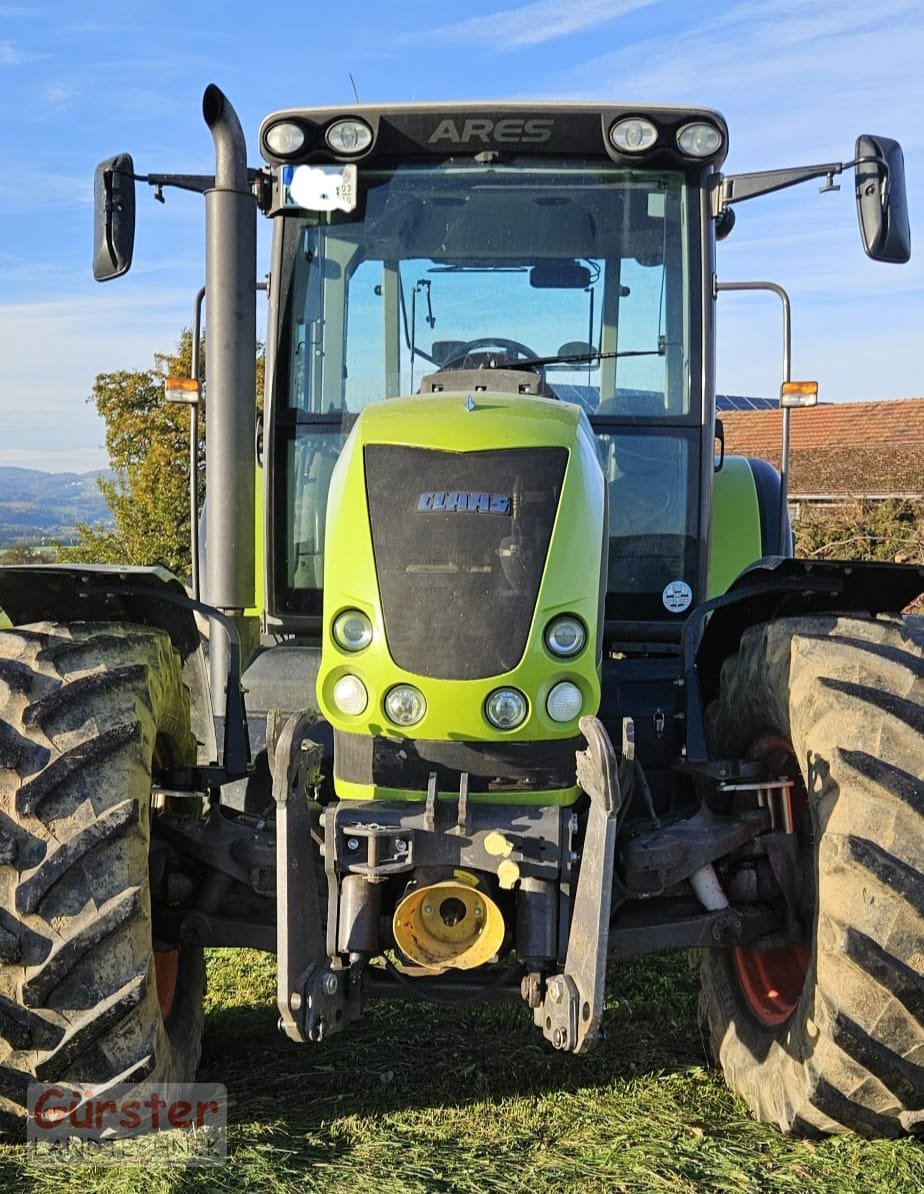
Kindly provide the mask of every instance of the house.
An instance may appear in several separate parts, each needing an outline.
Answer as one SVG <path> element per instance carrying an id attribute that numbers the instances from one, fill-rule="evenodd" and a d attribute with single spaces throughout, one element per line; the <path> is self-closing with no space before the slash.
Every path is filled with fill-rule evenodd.
<path id="1" fill-rule="evenodd" d="M 833 499 L 903 497 L 924 499 L 924 397 L 853 403 L 825 403 L 812 408 L 796 408 L 791 411 L 789 492 L 792 500 L 824 501 Z M 720 408 L 719 416 L 724 427 L 726 454 L 762 457 L 779 467 L 782 435 L 782 410 L 777 409 L 733 410 Z"/>

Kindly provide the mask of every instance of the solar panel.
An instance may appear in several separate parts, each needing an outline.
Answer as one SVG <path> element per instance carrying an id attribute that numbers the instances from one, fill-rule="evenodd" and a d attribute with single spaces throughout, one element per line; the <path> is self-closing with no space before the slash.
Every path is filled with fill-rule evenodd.
<path id="1" fill-rule="evenodd" d="M 716 394 L 716 410 L 721 411 L 753 411 L 779 409 L 779 398 L 755 397 L 734 395 Z"/>
<path id="2" fill-rule="evenodd" d="M 553 378 L 548 380 L 558 399 L 579 405 L 591 414 L 597 411 L 599 389 L 594 386 L 566 384 Z M 779 398 L 720 394 L 716 396 L 717 411 L 758 411 L 779 409 Z M 616 413 L 615 405 L 620 399 L 625 408 L 621 413 L 632 414 L 652 413 L 649 404 L 655 400 L 663 401 L 662 396 L 654 391 L 633 390 L 620 388 L 615 399 L 611 399 L 609 404 L 615 408 L 609 413 Z"/>

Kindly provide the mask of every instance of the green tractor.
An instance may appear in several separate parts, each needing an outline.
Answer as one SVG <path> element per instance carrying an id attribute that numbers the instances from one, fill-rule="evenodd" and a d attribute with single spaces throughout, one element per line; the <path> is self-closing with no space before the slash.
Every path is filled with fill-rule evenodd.
<path id="1" fill-rule="evenodd" d="M 157 569 L 44 566 L 0 570 L 0 604 L 14 625 L 0 634 L 0 1118 L 9 1132 L 22 1129 L 30 1080 L 109 1084 L 192 1079 L 200 1056 L 204 947 L 250 946 L 277 952 L 280 1028 L 294 1042 L 321 1041 L 359 1017 L 371 999 L 523 999 L 551 1048 L 582 1054 L 600 1036 L 607 960 L 678 948 L 693 950 L 702 974 L 701 1020 L 728 1081 L 760 1118 L 791 1132 L 914 1133 L 924 1122 L 922 931 L 924 927 L 924 624 L 899 612 L 924 589 L 922 567 L 794 560 L 783 479 L 763 461 L 725 457 L 714 387 L 715 243 L 730 232 L 737 202 L 853 168 L 864 249 L 874 259 L 902 262 L 910 255 L 901 148 L 885 137 L 860 137 L 852 162 L 723 176 L 728 129 L 711 110 L 580 104 L 459 104 L 301 109 L 271 114 L 259 132 L 266 167 L 249 169 L 239 121 L 219 89 L 207 88 L 202 111 L 215 143 L 215 175 L 146 175 L 143 182 L 202 192 L 206 209 L 207 394 L 184 390 L 208 424 L 203 595 Z M 95 276 L 116 277 L 131 265 L 137 175 L 125 153 L 98 168 Z M 256 212 L 273 220 L 265 409 L 256 420 Z M 806 386 L 785 385 L 783 405 L 805 401 Z"/>

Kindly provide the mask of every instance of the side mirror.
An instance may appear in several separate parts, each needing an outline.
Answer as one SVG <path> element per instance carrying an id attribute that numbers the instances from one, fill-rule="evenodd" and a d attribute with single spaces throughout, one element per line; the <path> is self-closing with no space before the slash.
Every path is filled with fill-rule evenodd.
<path id="1" fill-rule="evenodd" d="M 94 184 L 94 241 L 93 274 L 96 281 L 104 281 L 124 275 L 131 266 L 135 228 L 135 195 L 133 161 L 129 154 L 119 154 L 100 163 L 96 170 Z"/>
<path id="2" fill-rule="evenodd" d="M 904 263 L 910 259 L 910 231 L 904 175 L 903 153 L 898 142 L 888 138 L 862 134 L 857 140 L 855 150 L 855 178 L 858 218 L 865 252 L 874 260 L 893 263 Z"/>

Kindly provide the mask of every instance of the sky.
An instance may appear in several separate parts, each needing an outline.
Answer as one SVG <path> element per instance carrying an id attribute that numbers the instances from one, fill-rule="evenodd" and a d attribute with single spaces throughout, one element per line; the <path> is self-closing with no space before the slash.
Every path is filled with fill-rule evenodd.
<path id="1" fill-rule="evenodd" d="M 924 7 L 919 0 L 713 0 L 708 6 L 679 0 L 527 0 L 443 0 L 355 0 L 347 6 L 121 0 L 0 3 L 0 251 L 0 465 L 79 472 L 107 466 L 103 427 L 88 399 L 97 373 L 151 367 L 155 353 L 169 351 L 191 319 L 194 295 L 204 280 L 204 210 L 200 196 L 169 190 L 163 206 L 140 184 L 135 259 L 130 275 L 100 286 L 91 277 L 93 171 L 99 159 L 131 151 L 138 173 L 211 173 L 213 143 L 200 114 L 205 85 L 218 83 L 238 111 L 255 167 L 257 131 L 265 114 L 286 107 L 350 103 L 354 84 L 363 103 L 445 100 L 530 99 L 699 105 L 720 110 L 730 125 L 727 173 L 851 159 L 856 135 L 865 132 L 896 137 L 904 147 L 912 226 L 913 260 L 905 267 L 874 263 L 861 252 L 850 173 L 840 176 L 841 191 L 822 195 L 814 182 L 742 204 L 733 234 L 718 247 L 718 276 L 723 281 L 766 279 L 785 286 L 793 302 L 793 377 L 819 380 L 822 401 L 851 401 L 924 396 L 924 68 Z M 718 391 L 772 396 L 780 385 L 780 304 L 770 295 L 723 294 L 718 301 Z M 261 220 L 261 264 L 268 260 L 268 223 Z"/>

